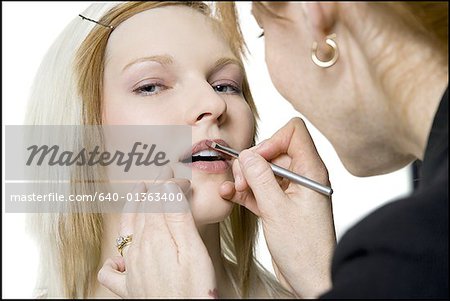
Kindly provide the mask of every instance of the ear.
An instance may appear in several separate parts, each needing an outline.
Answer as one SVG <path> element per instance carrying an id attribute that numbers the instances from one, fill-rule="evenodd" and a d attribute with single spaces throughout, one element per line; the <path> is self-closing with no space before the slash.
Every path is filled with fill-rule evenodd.
<path id="1" fill-rule="evenodd" d="M 307 21 L 308 21 L 311 32 L 315 40 L 319 42 L 324 40 L 327 35 L 331 34 L 337 17 L 337 2 L 303 2 L 302 7 Z"/>

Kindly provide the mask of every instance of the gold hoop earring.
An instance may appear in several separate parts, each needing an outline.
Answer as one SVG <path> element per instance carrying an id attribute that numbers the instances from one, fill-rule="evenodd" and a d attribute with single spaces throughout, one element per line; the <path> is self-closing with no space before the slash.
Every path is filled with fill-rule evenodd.
<path id="1" fill-rule="evenodd" d="M 314 41 L 312 45 L 312 50 L 311 57 L 313 62 L 318 66 L 322 68 L 328 68 L 334 65 L 336 62 L 339 56 L 339 52 L 337 44 L 334 39 L 336 38 L 336 34 L 332 34 L 326 37 L 326 44 L 328 44 L 333 49 L 334 53 L 333 57 L 328 61 L 323 61 L 318 58 L 317 55 L 318 44 Z"/>

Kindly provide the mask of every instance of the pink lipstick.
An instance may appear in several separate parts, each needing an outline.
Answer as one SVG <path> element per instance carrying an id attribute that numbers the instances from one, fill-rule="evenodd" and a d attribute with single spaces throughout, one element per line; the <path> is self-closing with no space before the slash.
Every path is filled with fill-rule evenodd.
<path id="1" fill-rule="evenodd" d="M 218 151 L 214 150 L 210 147 L 212 143 L 219 143 L 222 145 L 228 145 L 224 140 L 220 139 L 205 139 L 193 145 L 191 150 L 185 153 L 179 161 L 195 169 L 208 173 L 223 173 L 227 171 L 230 167 L 230 163 L 231 157 Z"/>

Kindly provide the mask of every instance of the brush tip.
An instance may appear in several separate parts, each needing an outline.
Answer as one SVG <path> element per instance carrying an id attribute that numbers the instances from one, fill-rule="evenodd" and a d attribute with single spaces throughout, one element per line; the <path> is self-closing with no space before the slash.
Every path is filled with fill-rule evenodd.
<path id="1" fill-rule="evenodd" d="M 206 145 L 211 148 L 216 148 L 217 143 L 216 143 L 212 141 L 206 141 Z"/>

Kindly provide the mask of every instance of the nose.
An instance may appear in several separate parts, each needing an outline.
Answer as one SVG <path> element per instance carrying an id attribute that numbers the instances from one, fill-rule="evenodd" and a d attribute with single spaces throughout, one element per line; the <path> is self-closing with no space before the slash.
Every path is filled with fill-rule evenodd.
<path id="1" fill-rule="evenodd" d="M 223 96 L 217 93 L 209 83 L 205 81 L 199 85 L 197 83 L 197 88 L 190 101 L 189 102 L 190 104 L 188 114 L 188 122 L 190 125 L 194 125 L 202 123 L 217 123 L 217 125 L 221 125 L 225 122 L 227 114 L 227 104 Z"/>

